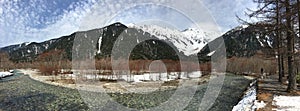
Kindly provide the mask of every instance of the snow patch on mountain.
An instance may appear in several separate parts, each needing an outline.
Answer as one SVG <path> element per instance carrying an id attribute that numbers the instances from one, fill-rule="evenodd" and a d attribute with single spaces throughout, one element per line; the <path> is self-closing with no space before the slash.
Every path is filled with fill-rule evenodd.
<path id="1" fill-rule="evenodd" d="M 209 39 L 205 39 L 206 35 L 202 30 L 196 29 L 193 28 L 182 31 L 174 30 L 176 29 L 171 29 L 166 27 L 162 27 L 155 25 L 142 25 L 128 24 L 128 27 L 138 29 L 140 29 L 151 34 L 152 35 L 159 38 L 161 40 L 168 41 L 172 43 L 178 50 L 188 56 L 197 54 L 207 43 Z"/>
<path id="2" fill-rule="evenodd" d="M 231 30 L 233 31 L 240 31 L 249 27 L 249 25 L 242 25 L 238 26 L 235 28 Z"/>
<path id="3" fill-rule="evenodd" d="M 261 46 L 264 47 L 264 45 L 260 40 L 260 39 L 259 35 L 256 35 L 256 37 Z"/>
<path id="4" fill-rule="evenodd" d="M 209 53 L 208 52 L 207 56 L 211 56 L 217 51 L 213 51 Z"/>
<path id="5" fill-rule="evenodd" d="M 101 53 L 101 49 L 99 48 L 101 48 L 102 38 L 101 36 L 98 41 L 98 49 L 97 53 L 100 54 Z"/>
<path id="6" fill-rule="evenodd" d="M 185 36 L 186 37 L 190 40 L 194 41 L 193 42 L 192 44 L 194 48 L 191 52 L 192 53 L 197 53 L 206 45 L 209 40 L 204 38 L 208 36 L 201 30 L 192 28 L 190 29 L 188 29 L 182 32 Z"/>
<path id="7" fill-rule="evenodd" d="M 26 47 L 27 46 L 32 43 L 30 42 L 26 42 L 24 43 Z"/>
<path id="8" fill-rule="evenodd" d="M 242 25 L 241 27 L 244 29 L 250 26 L 248 25 Z"/>
<path id="9" fill-rule="evenodd" d="M 272 39 L 268 36 L 266 36 L 267 41 L 266 39 L 266 41 L 269 47 L 273 48 L 271 40 Z"/>

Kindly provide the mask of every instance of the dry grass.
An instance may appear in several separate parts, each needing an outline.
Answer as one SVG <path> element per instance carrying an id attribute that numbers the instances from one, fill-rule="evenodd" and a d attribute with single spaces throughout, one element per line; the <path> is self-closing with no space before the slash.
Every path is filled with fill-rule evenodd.
<path id="1" fill-rule="evenodd" d="M 105 78 L 100 78 L 99 81 L 102 82 L 114 82 L 115 83 L 119 81 L 110 79 Z"/>
<path id="2" fill-rule="evenodd" d="M 257 97 L 259 101 L 264 101 L 266 104 L 267 105 L 263 108 L 258 109 L 257 111 L 272 111 L 273 108 L 275 108 L 277 107 L 272 105 L 273 99 L 273 94 L 265 92 L 263 93 L 258 93 Z"/>
<path id="3" fill-rule="evenodd" d="M 116 64 L 114 68 L 115 68 L 118 70 L 128 70 L 128 66 L 129 68 L 129 70 L 133 73 L 138 74 L 146 72 L 149 72 L 149 70 L 156 72 L 165 72 L 163 71 L 172 72 L 179 72 L 198 71 L 200 70 L 204 72 L 209 72 L 211 69 L 211 64 L 209 63 L 202 63 L 200 64 L 196 61 L 182 61 L 166 60 L 162 60 L 160 61 L 164 64 L 156 64 L 155 60 L 129 60 L 118 59 L 120 60 L 115 60 L 117 64 Z M 95 61 L 95 66 L 97 70 L 112 70 L 112 65 L 111 60 L 110 58 L 106 58 L 104 59 L 99 59 Z M 150 65 L 152 65 L 151 69 L 149 69 L 150 67 Z M 165 69 L 163 68 L 164 66 L 165 68 Z"/>
<path id="4" fill-rule="evenodd" d="M 177 80 L 172 80 L 170 81 L 166 81 L 161 85 L 164 86 L 179 86 L 179 81 Z"/>
<path id="5" fill-rule="evenodd" d="M 272 100 L 273 96 L 271 93 L 259 93 L 257 96 L 258 100 L 263 101 L 267 101 Z"/>

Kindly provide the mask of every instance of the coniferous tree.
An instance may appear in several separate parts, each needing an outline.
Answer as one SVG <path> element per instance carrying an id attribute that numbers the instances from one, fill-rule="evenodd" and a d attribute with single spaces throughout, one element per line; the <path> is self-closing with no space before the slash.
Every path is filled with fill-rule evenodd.
<path id="1" fill-rule="evenodd" d="M 255 3 L 258 3 L 258 9 L 249 14 L 250 17 L 254 17 L 261 21 L 257 22 L 259 23 L 252 23 L 252 25 L 257 25 L 265 27 L 265 29 L 268 29 L 267 33 L 275 33 L 277 56 L 279 77 L 279 81 L 282 82 L 282 79 L 284 75 L 284 57 L 287 57 L 288 75 L 288 80 L 289 82 L 287 91 L 292 92 L 296 90 L 297 89 L 296 82 L 296 74 L 294 70 L 296 60 L 295 57 L 295 51 L 294 53 L 295 46 L 294 41 L 297 34 L 295 30 L 294 24 L 300 21 L 299 15 L 299 11 L 300 7 L 299 4 L 299 0 L 295 1 L 296 0 L 254 0 Z M 286 47 L 286 49 L 282 48 Z"/>
<path id="2" fill-rule="evenodd" d="M 286 24 L 285 22 L 286 28 L 287 44 L 287 48 L 288 54 L 287 52 L 288 66 L 288 86 L 287 91 L 292 92 L 296 90 L 297 89 L 296 80 L 296 74 L 294 70 L 293 58 L 294 56 L 294 38 L 293 29 L 292 22 L 293 24 L 292 18 L 292 14 L 290 0 L 286 0 L 284 1 L 285 11 L 285 18 Z"/>

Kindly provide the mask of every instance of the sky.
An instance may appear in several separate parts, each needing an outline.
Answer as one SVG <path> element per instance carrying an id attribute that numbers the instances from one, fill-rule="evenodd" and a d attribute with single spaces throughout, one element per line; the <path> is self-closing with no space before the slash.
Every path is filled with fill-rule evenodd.
<path id="1" fill-rule="evenodd" d="M 189 28 L 200 28 L 196 26 L 200 26 L 204 30 L 215 30 L 216 28 L 222 33 L 223 33 L 241 24 L 237 20 L 236 15 L 237 15 L 245 19 L 249 19 L 244 15 L 247 8 L 252 9 L 256 9 L 256 4 L 252 3 L 252 0 L 171 0 L 0 0 L 0 47 L 27 42 L 40 42 L 51 39 L 60 37 L 65 35 L 69 35 L 74 32 L 88 30 L 96 28 L 100 28 L 115 22 L 120 22 L 126 24 L 134 23 L 135 24 L 151 24 L 160 25 L 162 24 L 173 27 L 179 30 L 183 30 Z"/>

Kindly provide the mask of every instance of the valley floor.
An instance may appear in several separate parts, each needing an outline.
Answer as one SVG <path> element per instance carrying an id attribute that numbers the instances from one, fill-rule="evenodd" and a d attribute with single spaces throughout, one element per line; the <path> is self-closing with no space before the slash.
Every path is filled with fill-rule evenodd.
<path id="1" fill-rule="evenodd" d="M 153 91 L 153 92 L 145 94 L 127 93 L 107 93 L 111 99 L 103 104 L 102 95 L 105 93 L 85 91 L 81 90 L 62 87 L 48 84 L 37 81 L 30 78 L 29 76 L 25 75 L 21 72 L 15 72 L 15 75 L 0 80 L 0 110 L 6 111 L 7 110 L 74 110 L 98 110 L 103 109 L 108 111 L 123 110 L 122 107 L 114 106 L 115 101 L 116 102 L 123 106 L 140 110 L 142 110 L 158 106 L 169 100 L 170 97 L 175 93 L 175 89 Z M 250 82 L 250 80 L 244 77 L 230 74 L 226 74 L 223 86 L 219 94 L 211 108 L 208 110 L 215 111 L 230 111 L 238 102 Z M 208 84 L 197 85 L 197 89 L 191 100 L 184 109 L 185 110 L 195 111 L 198 110 L 199 106 L 205 93 Z M 179 100 L 183 100 L 185 97 L 180 97 Z M 168 106 L 171 108 L 177 106 L 173 104 L 175 106 Z M 164 110 L 163 108 L 158 110 Z M 102 105 L 104 107 L 99 107 Z"/>

